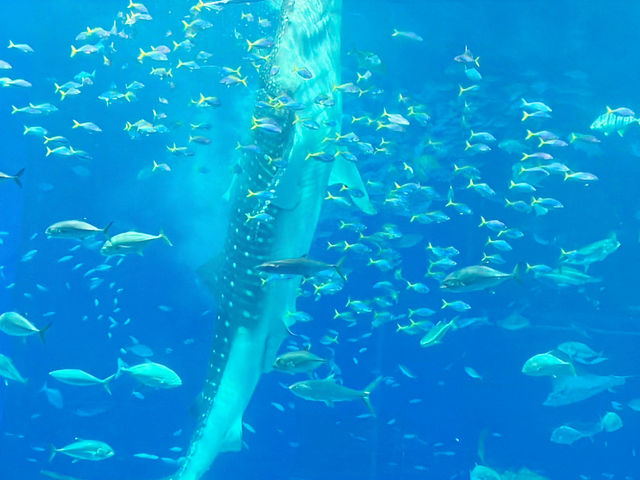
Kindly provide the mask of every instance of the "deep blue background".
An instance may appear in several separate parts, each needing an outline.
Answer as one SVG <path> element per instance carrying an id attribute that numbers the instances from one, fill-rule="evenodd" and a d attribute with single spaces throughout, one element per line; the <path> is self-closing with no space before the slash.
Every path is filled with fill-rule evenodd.
<path id="1" fill-rule="evenodd" d="M 1 437 L 2 478 L 37 478 L 40 467 L 82 478 L 157 478 L 171 474 L 175 467 L 131 457 L 139 451 L 177 458 L 171 447 L 186 447 L 194 423 L 188 409 L 203 384 L 215 305 L 196 279 L 195 268 L 209 258 L 220 244 L 225 209 L 220 197 L 230 176 L 236 140 L 247 144 L 252 90 L 223 88 L 217 68 L 175 72 L 175 89 L 147 74 L 152 66 L 135 62 L 139 47 L 145 48 L 182 38 L 181 20 L 191 2 L 159 1 L 149 5 L 154 21 L 136 25 L 134 38 L 118 41 L 109 68 L 97 57 L 69 59 L 69 45 L 85 26 L 108 28 L 125 2 L 32 1 L 4 2 L 0 42 L 27 42 L 37 51 L 32 55 L 0 49 L 0 57 L 13 65 L 7 76 L 29 79 L 33 88 L 0 90 L 0 170 L 11 173 L 26 166 L 22 191 L 10 182 L 0 184 L 0 230 L 9 232 L 0 250 L 5 275 L 0 292 L 0 309 L 24 312 L 39 326 L 45 312 L 56 312 L 46 345 L 0 336 L 0 345 L 30 382 L 0 387 L 3 433 L 25 435 Z M 624 138 L 606 138 L 596 150 L 567 149 L 557 156 L 574 169 L 595 172 L 601 180 L 588 188 L 552 179 L 543 194 L 561 199 L 566 208 L 542 218 L 521 215 L 464 190 L 464 183 L 455 179 L 456 199 L 472 206 L 474 217 L 456 217 L 444 225 L 416 226 L 385 207 L 377 217 L 364 219 L 371 234 L 387 223 L 397 223 L 404 233 L 419 233 L 435 244 L 457 246 L 460 265 L 478 263 L 488 232 L 476 229 L 480 214 L 522 229 L 527 237 L 515 244 L 505 269 L 518 262 L 555 264 L 560 247 L 575 248 L 616 232 L 623 246 L 610 259 L 589 269 L 604 282 L 577 289 L 556 289 L 525 279 L 488 292 L 460 296 L 473 306 L 472 314 L 498 320 L 519 309 L 536 327 L 514 333 L 487 325 L 452 332 L 441 345 L 423 351 L 416 338 L 397 334 L 393 323 L 374 330 L 371 339 L 348 341 L 370 331 L 369 316 L 351 328 L 331 317 L 350 297 L 370 300 L 374 281 L 391 277 L 364 266 L 366 258 L 348 257 L 350 280 L 343 293 L 317 301 L 301 299 L 298 306 L 315 318 L 295 331 L 310 336 L 315 352 L 331 355 L 319 340 L 331 328 L 341 331 L 334 355 L 346 385 L 362 388 L 379 374 L 395 378 L 397 386 L 383 385 L 371 396 L 379 418 L 357 418 L 366 411 L 359 402 L 329 407 L 296 399 L 279 384 L 290 384 L 293 377 L 271 374 L 263 379 L 244 418 L 257 432 L 244 432 L 249 450 L 220 457 L 213 468 L 220 478 L 410 478 L 466 476 L 476 461 L 478 438 L 487 428 L 486 464 L 501 469 L 528 467 L 555 479 L 612 472 L 616 478 L 637 474 L 637 414 L 626 407 L 620 413 L 625 429 L 568 447 L 549 443 L 550 430 L 568 421 L 595 422 L 611 407 L 611 399 L 624 403 L 638 395 L 638 378 L 630 378 L 627 386 L 568 407 L 542 407 L 550 381 L 522 376 L 520 369 L 525 360 L 566 340 L 585 341 L 610 359 L 590 371 L 601 374 L 635 375 L 639 359 L 636 292 L 638 256 L 638 133 L 632 128 Z M 405 135 L 384 134 L 396 143 L 393 156 L 368 157 L 360 163 L 366 178 L 381 181 L 388 167 L 403 182 L 402 161 L 417 162 L 422 153 L 431 154 L 442 166 L 419 180 L 445 194 L 452 162 L 472 162 L 501 196 L 505 196 L 512 163 L 520 157 L 495 149 L 485 157 L 464 158 L 458 84 L 469 85 L 451 59 L 468 45 L 480 59 L 483 77 L 475 123 L 501 140 L 524 138 L 518 98 L 541 99 L 553 107 L 553 120 L 531 126 L 552 130 L 566 137 L 572 131 L 584 132 L 606 105 L 639 108 L 637 88 L 640 7 L 624 1 L 601 4 L 578 2 L 346 2 L 343 24 L 344 79 L 355 78 L 354 48 L 376 52 L 384 61 L 372 84 L 385 90 L 381 96 L 345 99 L 345 113 L 378 115 L 384 106 L 397 111 L 398 91 L 425 105 L 433 121 L 428 129 L 411 128 Z M 115 385 L 112 398 L 99 388 L 84 389 L 48 382 L 64 394 L 65 409 L 56 411 L 38 391 L 53 368 L 81 368 L 102 377 L 114 372 L 120 348 L 130 344 L 130 334 L 154 349 L 155 360 L 173 367 L 183 377 L 183 388 L 160 392 L 142 390 L 144 401 L 130 395 L 136 385 L 125 380 Z M 94 247 L 77 250 L 71 263 L 56 263 L 75 243 L 45 239 L 44 228 L 62 218 L 86 218 L 100 227 L 113 220 L 115 230 L 166 231 L 176 248 L 158 244 L 100 276 L 106 281 L 91 292 L 83 272 L 104 261 Z M 198 37 L 196 50 L 178 56 L 191 59 L 200 48 L 213 53 L 212 65 L 242 66 L 254 89 L 258 80 L 245 59 L 245 41 L 233 39 L 234 28 L 251 40 L 269 32 L 239 21 L 241 5 L 209 17 L 215 26 Z M 47 465 L 45 452 L 32 449 L 69 443 L 75 436 L 106 440 L 118 453 L 105 463 L 72 463 L 64 456 Z M 38 138 L 22 136 L 22 125 L 41 124 L 92 154 L 92 161 L 47 157 Z M 167 98 L 170 134 L 131 141 L 122 130 L 126 120 L 151 119 L 158 95 Z M 170 157 L 164 148 L 168 143 L 187 144 L 188 130 L 175 122 L 211 121 L 213 144 L 191 158 Z M 337 230 L 338 220 L 351 213 L 328 205 L 311 256 L 331 260 L 339 257 L 325 250 L 326 242 L 357 238 Z M 65 82 L 80 70 L 97 70 L 96 84 L 61 103 L 54 94 L 53 81 Z M 106 106 L 96 98 L 114 82 L 119 90 L 135 79 L 146 84 L 135 103 Z M 427 266 L 424 244 L 402 251 L 404 277 L 420 280 Z M 10 115 L 11 106 L 29 103 L 54 102 L 62 111 L 43 119 Z M 423 297 L 401 291 L 395 314 L 419 305 L 438 309 L 441 296 L 431 281 L 433 293 Z M 221 97 L 223 107 L 204 116 L 187 105 L 201 92 Z M 105 132 L 95 136 L 69 129 L 73 119 L 97 122 Z M 172 174 L 139 178 L 139 172 L 151 167 L 153 160 L 170 162 Z M 415 31 L 425 38 L 421 44 L 391 38 L 392 28 Z M 443 154 L 419 147 L 428 137 L 446 142 Z M 463 366 L 472 366 L 485 377 L 480 383 L 464 374 Z M 418 378 L 410 379 L 400 374 L 397 364 L 407 365 Z M 17 260 L 33 248 L 39 252 L 26 264 Z M 102 412 L 90 417 L 77 416 L 78 409 Z M 571 324 L 593 331 L 586 339 Z M 108 314 L 121 324 L 110 330 Z M 534 234 L 552 243 L 545 246 L 534 240 Z M 265 16 L 265 4 L 250 9 Z M 435 455 L 439 451 L 455 451 L 455 456 Z M 116 296 L 121 312 L 112 313 Z M 281 413 L 270 402 L 286 406 Z"/>

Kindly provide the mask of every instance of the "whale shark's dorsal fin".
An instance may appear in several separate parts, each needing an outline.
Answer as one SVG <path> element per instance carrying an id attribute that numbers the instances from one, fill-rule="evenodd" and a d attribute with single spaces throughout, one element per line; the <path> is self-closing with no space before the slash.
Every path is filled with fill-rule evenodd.
<path id="1" fill-rule="evenodd" d="M 376 209 L 371 202 L 357 167 L 354 163 L 346 160 L 339 155 L 334 161 L 329 181 L 329 185 L 340 184 L 345 184 L 349 189 L 361 191 L 362 195 L 358 197 L 352 196 L 351 198 L 355 205 L 366 214 L 373 215 L 377 213 Z"/>

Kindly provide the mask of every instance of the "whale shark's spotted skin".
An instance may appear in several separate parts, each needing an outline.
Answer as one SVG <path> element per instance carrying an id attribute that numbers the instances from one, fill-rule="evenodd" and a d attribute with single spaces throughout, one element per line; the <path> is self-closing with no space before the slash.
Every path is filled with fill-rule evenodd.
<path id="1" fill-rule="evenodd" d="M 275 133 L 258 128 L 251 130 L 262 153 L 246 152 L 239 164 L 230 192 L 230 216 L 223 249 L 214 272 L 204 277 L 214 293 L 217 309 L 209 371 L 200 403 L 202 412 L 184 461 L 172 480 L 199 480 L 209 470 L 219 452 L 240 450 L 242 445 L 242 417 L 262 373 L 271 369 L 281 343 L 286 338 L 292 318 L 286 313 L 294 310 L 300 279 L 296 277 L 269 282 L 263 285 L 256 266 L 269 261 L 299 257 L 309 252 L 327 187 L 340 160 L 330 163 L 305 159 L 308 153 L 322 149 L 324 137 L 335 137 L 341 123 L 342 109 L 340 94 L 333 92 L 333 86 L 339 84 L 340 56 L 341 0 L 283 0 L 278 30 L 269 61 L 261 70 L 261 84 L 253 117 L 268 117 L 277 122 L 282 130 Z M 295 113 L 285 108 L 274 109 L 264 106 L 268 101 L 284 94 L 306 106 L 304 114 L 321 126 L 315 131 L 294 123 Z M 363 192 L 357 200 L 369 201 L 355 166 L 345 162 L 335 180 Z M 274 191 L 273 201 L 246 196 L 249 191 Z M 303 79 L 293 71 L 296 65 L 303 65 L 315 74 L 312 79 Z M 334 97 L 333 107 L 318 105 L 314 100 L 321 95 Z M 365 211 L 372 212 L 373 206 L 364 204 Z M 271 218 L 263 222 L 257 218 Z"/>

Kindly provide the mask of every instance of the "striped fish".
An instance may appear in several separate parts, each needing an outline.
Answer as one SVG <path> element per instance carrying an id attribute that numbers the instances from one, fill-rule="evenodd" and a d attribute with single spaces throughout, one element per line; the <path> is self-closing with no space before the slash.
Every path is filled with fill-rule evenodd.
<path id="1" fill-rule="evenodd" d="M 615 131 L 622 137 L 629 125 L 633 123 L 640 123 L 640 119 L 632 116 L 623 116 L 608 112 L 597 117 L 590 127 L 590 129 L 602 132 L 607 136 Z"/>

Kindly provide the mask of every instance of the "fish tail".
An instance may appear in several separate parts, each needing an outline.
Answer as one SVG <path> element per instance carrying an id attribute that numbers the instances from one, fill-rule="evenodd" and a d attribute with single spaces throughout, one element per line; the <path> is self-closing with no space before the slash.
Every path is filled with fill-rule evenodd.
<path id="1" fill-rule="evenodd" d="M 517 263 L 514 267 L 513 271 L 512 271 L 511 275 L 514 279 L 515 280 L 520 283 L 522 279 L 522 267 L 520 263 Z"/>
<path id="2" fill-rule="evenodd" d="M 74 45 L 71 45 L 71 52 L 70 57 L 72 58 L 78 53 L 78 49 L 76 49 Z"/>
<path id="3" fill-rule="evenodd" d="M 53 322 L 51 322 L 39 330 L 39 335 L 43 343 L 46 343 L 46 340 L 45 335 L 48 329 L 52 326 Z"/>
<path id="4" fill-rule="evenodd" d="M 173 245 L 169 239 L 165 234 L 163 230 L 161 230 L 159 234 L 159 237 L 163 239 L 169 246 L 173 246 Z"/>
<path id="5" fill-rule="evenodd" d="M 105 389 L 109 395 L 113 395 L 110 387 L 111 382 L 116 378 L 118 373 L 116 372 L 102 381 L 102 383 Z"/>
<path id="6" fill-rule="evenodd" d="M 22 184 L 20 178 L 23 174 L 25 169 L 23 167 L 22 169 L 18 171 L 14 176 L 13 174 L 13 179 L 20 188 L 22 188 Z"/>
<path id="7" fill-rule="evenodd" d="M 346 255 L 345 254 L 333 267 L 338 275 L 342 278 L 342 279 L 346 284 L 347 278 L 344 274 L 341 269 L 341 267 L 346 257 Z"/>
<path id="8" fill-rule="evenodd" d="M 118 358 L 117 363 L 117 370 L 115 374 L 114 375 L 114 379 L 115 379 L 119 378 L 128 366 L 125 361 L 120 358 Z"/>
<path id="9" fill-rule="evenodd" d="M 363 392 L 363 400 L 365 404 L 371 415 L 375 417 L 376 415 L 375 411 L 372 404 L 370 400 L 370 395 L 373 390 L 379 385 L 383 378 L 382 376 L 379 376 L 368 385 L 365 388 Z"/>
<path id="10" fill-rule="evenodd" d="M 109 238 L 108 232 L 109 230 L 112 226 L 114 222 L 112 221 L 111 220 L 102 230 L 103 234 L 108 238 Z"/>
<path id="11" fill-rule="evenodd" d="M 50 444 L 49 447 L 49 455 L 48 462 L 50 462 L 53 460 L 57 453 L 57 450 L 53 444 Z"/>

